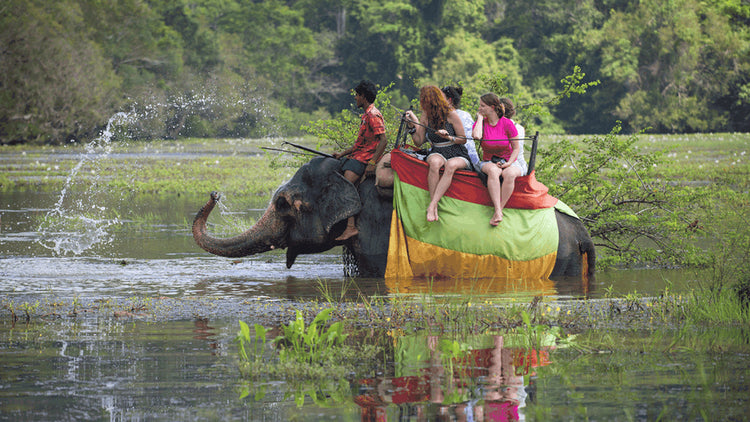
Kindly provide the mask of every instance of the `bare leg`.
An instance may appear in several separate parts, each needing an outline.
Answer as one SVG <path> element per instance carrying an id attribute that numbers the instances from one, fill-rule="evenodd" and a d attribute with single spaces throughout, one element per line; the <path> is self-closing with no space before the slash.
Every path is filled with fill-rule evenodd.
<path id="1" fill-rule="evenodd" d="M 348 218 L 347 226 L 344 232 L 338 237 L 334 240 L 341 241 L 351 238 L 359 233 L 358 229 L 355 224 L 355 219 L 353 216 Z"/>
<path id="2" fill-rule="evenodd" d="M 341 241 L 351 238 L 359 233 L 358 229 L 355 224 L 355 220 L 354 216 L 349 217 L 347 222 L 347 226 L 344 232 L 338 237 L 334 240 Z M 353 172 L 349 170 L 345 170 L 344 177 L 351 182 L 356 185 L 360 178 L 360 176 Z"/>
<path id="3" fill-rule="evenodd" d="M 435 201 L 434 206 L 432 199 L 434 198 L 437 187 L 441 179 L 439 171 L 442 166 L 446 164 L 446 160 L 441 156 L 437 154 L 433 154 L 426 160 L 429 164 L 428 181 L 428 190 L 430 195 L 431 201 L 427 209 L 427 221 L 437 221 L 438 218 L 437 213 L 437 201 Z"/>
<path id="4" fill-rule="evenodd" d="M 483 172 L 488 175 L 487 186 L 489 194 L 495 210 L 490 222 L 491 225 L 496 226 L 502 221 L 503 217 L 502 207 L 503 208 L 501 189 L 500 177 L 503 173 L 501 169 L 494 163 L 487 163 L 482 168 Z"/>
<path id="5" fill-rule="evenodd" d="M 465 162 L 460 158 L 451 158 L 446 163 L 443 175 L 441 176 L 437 185 L 431 197 L 431 201 L 428 207 L 428 213 L 427 217 L 428 221 L 438 221 L 438 215 L 437 210 L 439 201 L 448 189 L 452 181 L 453 176 L 456 170 L 465 167 Z M 431 219 L 431 209 L 434 213 L 434 219 Z"/>
<path id="6" fill-rule="evenodd" d="M 521 171 L 518 167 L 510 166 L 503 170 L 502 174 L 503 180 L 501 192 L 502 201 L 501 204 L 503 208 L 504 208 L 513 192 L 515 184 L 516 177 L 521 176 Z"/>

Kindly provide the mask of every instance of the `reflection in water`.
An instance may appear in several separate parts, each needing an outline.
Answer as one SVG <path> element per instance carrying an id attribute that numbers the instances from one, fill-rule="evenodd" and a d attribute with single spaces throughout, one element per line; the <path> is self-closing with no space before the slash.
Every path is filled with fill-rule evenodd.
<path id="1" fill-rule="evenodd" d="M 520 339 L 498 335 L 486 336 L 474 336 L 461 345 L 467 349 L 457 353 L 456 342 L 435 336 L 416 336 L 399 338 L 395 351 L 395 370 L 393 375 L 360 381 L 361 393 L 353 399 L 361 408 L 361 421 L 388 421 L 389 406 L 397 405 L 400 421 L 411 417 L 418 421 L 517 421 L 522 419 L 521 409 L 525 407 L 528 396 L 525 383 L 533 374 L 533 368 L 549 365 L 548 350 L 529 350 L 514 344 Z"/>
<path id="2" fill-rule="evenodd" d="M 208 318 L 198 317 L 194 320 L 195 328 L 193 331 L 195 334 L 193 338 L 206 341 L 210 349 L 218 349 L 219 347 L 214 327 L 208 326 Z"/>
<path id="3" fill-rule="evenodd" d="M 60 319 L 11 328 L 0 319 L 0 420 L 206 420 L 195 411 L 215 400 L 226 403 L 236 396 L 233 387 L 237 373 L 228 362 L 222 362 L 221 344 L 225 342 L 227 332 L 204 324 L 208 321 L 183 321 L 167 323 L 121 322 L 108 318 L 81 318 L 74 320 Z M 220 419 L 225 410 L 211 403 L 212 412 Z"/>
<path id="4" fill-rule="evenodd" d="M 417 334 L 392 338 L 374 332 L 374 338 L 387 338 L 385 357 L 364 362 L 358 376 L 340 380 L 313 380 L 310 390 L 280 378 L 241 379 L 237 364 L 237 348 L 233 341 L 237 332 L 237 320 L 209 320 L 203 317 L 167 322 L 160 322 L 88 317 L 63 317 L 41 321 L 33 317 L 30 324 L 14 324 L 6 315 L 0 321 L 0 420 L 74 420 L 225 421 L 352 420 L 408 421 L 589 420 L 703 420 L 709 402 L 712 420 L 746 420 L 748 404 L 747 330 L 736 327 L 683 333 L 679 341 L 691 349 L 662 353 L 674 334 L 667 331 L 663 346 L 631 352 L 624 350 L 606 354 L 557 351 L 551 364 L 547 348 L 530 352 L 516 335 L 436 336 Z M 628 344 L 635 344 L 643 333 L 615 329 L 610 334 Z M 239 399 L 239 390 L 247 382 L 264 393 Z M 275 362 L 279 353 L 270 347 L 264 350 L 263 362 Z M 715 352 L 702 353 L 706 344 L 714 345 Z M 314 403 L 309 393 L 315 393 L 319 401 Z"/>
<path id="5" fill-rule="evenodd" d="M 525 300 L 538 296 L 553 296 L 571 298 L 588 298 L 594 292 L 594 280 L 571 277 L 562 277 L 553 279 L 519 280 L 498 277 L 491 279 L 453 279 L 447 278 L 437 279 L 417 279 L 413 278 L 385 279 L 385 286 L 390 294 L 425 294 L 475 296 L 486 296 L 510 298 Z"/>

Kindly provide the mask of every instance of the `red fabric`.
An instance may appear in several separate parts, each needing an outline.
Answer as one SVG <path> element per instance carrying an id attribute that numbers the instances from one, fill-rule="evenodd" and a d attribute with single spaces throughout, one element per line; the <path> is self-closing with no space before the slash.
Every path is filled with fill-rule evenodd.
<path id="1" fill-rule="evenodd" d="M 429 377 L 425 376 L 418 377 L 416 376 L 407 376 L 403 377 L 397 377 L 390 379 L 394 389 L 392 396 L 392 403 L 395 404 L 420 402 L 429 401 L 430 397 L 430 390 Z"/>
<path id="2" fill-rule="evenodd" d="M 548 194 L 548 188 L 543 184 L 537 181 L 533 171 L 530 175 L 517 177 L 513 193 L 506 204 L 506 208 L 529 209 L 540 209 L 554 207 L 558 199 Z M 445 195 L 460 200 L 488 206 L 493 206 L 487 190 L 475 172 L 466 170 L 456 171 L 450 186 Z M 427 182 L 428 164 L 424 161 L 398 150 L 392 150 L 391 155 L 391 166 L 401 181 L 428 191 Z"/>
<path id="3" fill-rule="evenodd" d="M 371 104 L 363 114 L 357 139 L 350 157 L 361 162 L 367 162 L 372 158 L 377 148 L 378 144 L 377 136 L 381 134 L 385 133 L 384 119 L 380 111 Z"/>

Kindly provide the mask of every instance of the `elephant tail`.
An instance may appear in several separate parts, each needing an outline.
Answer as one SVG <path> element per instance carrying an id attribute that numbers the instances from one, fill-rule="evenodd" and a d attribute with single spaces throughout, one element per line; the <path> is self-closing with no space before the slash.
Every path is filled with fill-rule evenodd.
<path id="1" fill-rule="evenodd" d="M 579 249 L 581 254 L 582 260 L 582 274 L 585 279 L 594 275 L 596 267 L 596 256 L 594 244 L 590 237 L 586 237 L 588 238 L 579 243 Z"/>

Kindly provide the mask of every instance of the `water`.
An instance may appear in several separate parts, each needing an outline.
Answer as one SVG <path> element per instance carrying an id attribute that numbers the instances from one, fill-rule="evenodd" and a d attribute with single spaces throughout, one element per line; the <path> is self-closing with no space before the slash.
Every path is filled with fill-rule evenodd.
<path id="1" fill-rule="evenodd" d="M 273 378 L 250 382 L 239 375 L 235 338 L 239 319 L 257 323 L 268 305 L 322 299 L 321 282 L 348 300 L 359 297 L 396 297 L 407 294 L 470 295 L 523 303 L 540 293 L 553 302 L 603 297 L 610 286 L 613 293 L 637 292 L 644 296 L 658 295 L 666 286 L 676 292 L 688 290 L 693 274 L 676 270 L 601 271 L 591 283 L 569 280 L 515 284 L 444 281 L 429 286 L 412 282 L 395 285 L 379 280 L 358 280 L 354 287 L 345 280 L 339 251 L 299 257 L 291 270 L 286 268 L 283 250 L 236 260 L 212 256 L 194 245 L 188 224 L 206 198 L 159 196 L 125 199 L 120 192 L 110 192 L 95 183 L 80 189 L 76 171 L 96 171 L 97 162 L 111 153 L 106 136 L 80 159 L 81 164 L 69 175 L 62 192 L 0 192 L 0 420 L 264 420 L 365 420 L 374 415 L 383 415 L 389 420 L 468 420 L 467 413 L 477 420 L 658 420 L 746 420 L 748 375 L 748 332 L 740 327 L 720 335 L 711 330 L 694 334 L 718 343 L 711 353 L 686 350 L 664 354 L 661 346 L 631 353 L 579 354 L 570 350 L 549 351 L 549 360 L 535 366 L 520 366 L 521 374 L 492 388 L 491 360 L 475 360 L 473 386 L 427 374 L 446 369 L 429 360 L 424 338 L 417 333 L 397 337 L 383 358 L 345 380 L 343 391 L 324 388 L 324 403 L 318 405 L 298 386 Z M 167 307 L 164 318 L 143 317 L 136 306 L 123 315 L 121 306 L 102 312 L 108 301 Z M 461 339 L 477 353 L 519 356 L 506 337 L 504 351 L 488 345 L 488 337 Z M 624 341 L 658 334 L 614 329 L 610 335 Z M 32 308 L 30 321 L 25 321 L 23 307 L 38 304 L 54 310 L 44 314 Z M 223 210 L 256 219 L 263 210 L 259 207 L 248 210 Z M 182 303 L 200 302 L 182 311 L 171 309 Z M 425 390 L 424 379 L 445 390 Z M 75 316 L 68 313 L 70 303 L 81 303 Z M 377 332 L 374 338 L 389 338 L 387 333 Z M 69 306 L 55 311 L 55 302 Z M 421 356 L 407 362 L 401 356 Z M 11 309 L 20 319 L 11 319 Z"/>
<path id="2" fill-rule="evenodd" d="M 33 192 L 2 192 L 0 214 L 0 292 L 14 295 L 37 295 L 51 293 L 68 297 L 78 295 L 104 296 L 115 295 L 178 295 L 185 294 L 260 295 L 272 297 L 287 297 L 286 289 L 279 284 L 315 285 L 322 279 L 340 283 L 344 281 L 341 250 L 337 248 L 324 254 L 300 256 L 290 270 L 286 268 L 284 251 L 275 251 L 261 255 L 233 260 L 210 255 L 194 244 L 189 224 L 205 198 L 168 197 L 149 197 L 148 207 L 138 207 L 141 215 L 153 215 L 150 222 L 139 221 L 137 214 L 121 217 L 114 223 L 108 218 L 90 219 L 92 226 L 38 230 L 40 222 L 61 211 L 55 206 L 58 194 Z M 614 292 L 624 293 L 636 291 L 645 296 L 658 294 L 669 284 L 672 289 L 680 289 L 692 280 L 692 273 L 676 270 L 630 270 L 600 272 L 594 281 L 588 284 L 572 280 L 509 286 L 499 282 L 463 283 L 460 287 L 453 281 L 436 282 L 428 288 L 456 293 L 517 294 L 526 297 L 542 294 L 558 299 L 593 298 L 602 297 L 611 285 Z M 424 293 L 428 289 L 425 283 L 400 283 L 398 291 L 404 293 Z M 382 283 L 374 280 L 360 280 L 360 289 L 382 290 Z M 262 208 L 233 213 L 257 219 L 262 213 Z M 105 210 L 124 206 L 118 197 L 113 201 L 100 203 Z M 67 216 L 59 220 L 60 224 L 69 224 L 78 217 Z M 307 289 L 306 295 L 315 295 L 314 289 Z M 125 215 L 133 210 L 121 210 L 118 214 Z"/>
<path id="3" fill-rule="evenodd" d="M 546 349 L 533 357 L 509 344 L 513 339 L 506 337 L 500 347 L 492 345 L 497 337 L 483 336 L 461 340 L 473 347 L 468 359 L 454 364 L 450 373 L 438 354 L 430 354 L 425 336 L 409 335 L 398 338 L 387 364 L 381 361 L 339 382 L 320 380 L 304 386 L 273 379 L 245 380 L 239 374 L 236 348 L 232 341 L 237 329 L 236 321 L 199 319 L 164 322 L 122 321 L 106 317 L 88 317 L 73 321 L 53 319 L 11 326 L 5 318 L 0 325 L 0 420 L 68 421 L 91 420 L 130 421 L 146 420 L 163 421 L 183 420 L 262 421 L 312 420 L 361 421 L 378 414 L 388 421 L 472 420 L 465 415 L 472 414 L 475 420 L 595 420 L 618 421 L 685 420 L 745 420 L 748 403 L 747 386 L 750 379 L 747 356 L 732 349 L 710 353 L 619 352 L 604 354 L 584 354 L 563 350 L 552 352 Z M 626 340 L 645 333 L 623 331 L 614 333 Z M 265 349 L 265 354 L 271 363 L 273 351 Z M 319 395 L 317 404 L 309 395 L 314 391 Z"/>

